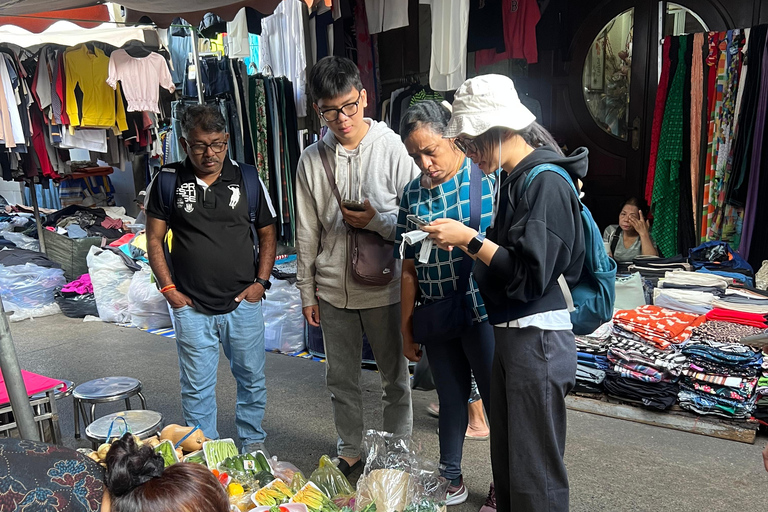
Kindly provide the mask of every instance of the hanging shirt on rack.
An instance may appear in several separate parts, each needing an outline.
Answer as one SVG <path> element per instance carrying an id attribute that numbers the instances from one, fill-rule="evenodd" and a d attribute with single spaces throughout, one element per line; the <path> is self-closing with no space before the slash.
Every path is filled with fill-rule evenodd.
<path id="1" fill-rule="evenodd" d="M 365 0 L 365 7 L 368 23 L 368 30 L 370 34 L 374 34 L 407 26 L 409 25 L 408 10 L 408 0 Z"/>
<path id="2" fill-rule="evenodd" d="M 227 55 L 231 58 L 242 58 L 250 56 L 249 33 L 245 6 L 238 11 L 235 17 L 231 22 L 227 22 Z"/>
<path id="3" fill-rule="evenodd" d="M 259 50 L 259 65 L 261 69 L 271 68 L 273 76 L 286 76 L 294 84 L 294 99 L 298 117 L 306 117 L 307 113 L 306 80 L 306 62 L 302 6 L 299 1 L 293 2 L 281 2 L 272 14 L 262 20 L 262 33 Z"/>
<path id="4" fill-rule="evenodd" d="M 118 80 L 122 83 L 125 96 L 128 102 L 128 111 L 145 111 L 160 113 L 158 105 L 160 86 L 171 92 L 175 92 L 175 85 L 164 57 L 154 51 L 145 57 L 136 58 L 131 56 L 124 50 L 115 50 L 109 59 L 109 74 L 106 82 L 115 90 L 118 86 Z"/>
<path id="5" fill-rule="evenodd" d="M 5 141 L 7 147 L 13 148 L 17 146 L 23 146 L 27 143 L 18 106 L 20 101 L 17 97 L 15 90 L 18 85 L 18 77 L 12 67 L 9 67 L 4 55 L 0 66 L 0 80 L 2 80 L 2 84 L 8 110 L 8 113 L 11 124 L 11 132 L 10 137 L 6 132 Z"/>
<path id="6" fill-rule="evenodd" d="M 116 92 L 107 83 L 110 60 L 102 50 L 95 46 L 92 53 L 84 43 L 64 52 L 66 99 L 66 109 L 70 125 L 74 127 L 82 126 L 92 128 L 111 128 L 116 125 L 121 132 L 127 129 L 125 110 L 120 92 Z M 78 85 L 83 94 L 82 109 L 79 109 L 75 90 Z"/>
<path id="7" fill-rule="evenodd" d="M 179 27 L 174 27 L 168 31 L 168 47 L 171 57 L 172 69 L 171 73 L 173 80 L 176 85 L 182 84 L 185 78 L 187 60 L 189 54 L 193 52 L 192 45 L 192 39 L 187 29 Z M 175 18 L 172 22 L 173 25 L 185 25 L 191 28 L 189 30 L 194 30 L 187 22 L 180 18 Z"/>
<path id="8" fill-rule="evenodd" d="M 536 36 L 536 27 L 541 17 L 539 8 L 536 0 L 503 0 L 502 5 L 505 48 L 505 52 L 497 53 L 495 49 L 477 51 L 475 57 L 475 65 L 477 70 L 484 66 L 508 59 L 525 59 L 529 65 L 538 62 L 538 54 Z"/>
<path id="9" fill-rule="evenodd" d="M 438 0 L 421 0 L 421 3 L 431 5 L 432 23 L 432 40 L 431 44 L 432 52 L 430 67 L 430 86 L 437 91 L 445 91 L 457 89 L 466 80 L 466 55 L 469 12 L 469 0 L 455 0 L 450 2 Z"/>

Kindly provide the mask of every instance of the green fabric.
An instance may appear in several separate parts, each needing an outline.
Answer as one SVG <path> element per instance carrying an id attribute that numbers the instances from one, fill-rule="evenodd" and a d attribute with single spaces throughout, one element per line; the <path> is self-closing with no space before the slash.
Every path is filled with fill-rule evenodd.
<path id="1" fill-rule="evenodd" d="M 256 167 L 260 177 L 269 190 L 269 175 L 267 167 L 267 155 L 268 151 L 267 144 L 268 139 L 267 132 L 266 95 L 264 83 L 263 79 L 252 76 L 248 77 L 249 83 L 249 98 L 250 108 L 249 108 L 251 139 L 256 159 Z"/>
<path id="2" fill-rule="evenodd" d="M 654 180 L 653 203 L 654 221 L 651 232 L 663 256 L 670 257 L 678 254 L 678 223 L 680 195 L 680 183 L 679 176 L 683 155 L 683 97 L 685 86 L 685 55 L 687 48 L 687 38 L 680 38 L 679 56 L 676 71 L 668 92 L 661 132 Z"/>

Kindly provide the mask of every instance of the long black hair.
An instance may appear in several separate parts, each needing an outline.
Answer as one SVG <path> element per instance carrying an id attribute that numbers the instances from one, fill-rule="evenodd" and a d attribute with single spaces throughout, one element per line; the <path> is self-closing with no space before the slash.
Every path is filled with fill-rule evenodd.
<path id="1" fill-rule="evenodd" d="M 548 147 L 561 156 L 565 156 L 563 152 L 549 131 L 535 121 L 525 129 L 519 131 L 515 131 L 504 127 L 493 127 L 475 138 L 475 142 L 479 152 L 487 155 L 490 150 L 497 144 L 499 140 L 507 140 L 518 134 L 528 145 L 534 148 L 544 147 Z"/>

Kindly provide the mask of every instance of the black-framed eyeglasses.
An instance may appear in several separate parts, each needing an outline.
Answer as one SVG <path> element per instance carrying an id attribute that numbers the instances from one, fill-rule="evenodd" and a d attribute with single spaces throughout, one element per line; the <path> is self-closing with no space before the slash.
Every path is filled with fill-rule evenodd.
<path id="1" fill-rule="evenodd" d="M 458 137 L 454 139 L 454 145 L 461 151 L 465 154 L 473 153 L 477 154 L 477 145 L 475 139 Z"/>
<path id="2" fill-rule="evenodd" d="M 336 121 L 341 113 L 348 117 L 353 116 L 358 113 L 362 90 L 360 91 L 357 100 L 354 102 L 343 105 L 341 108 L 330 108 L 319 112 L 320 117 L 327 122 L 331 122 Z"/>
<path id="3" fill-rule="evenodd" d="M 216 153 L 220 153 L 226 150 L 228 142 L 216 142 L 209 144 L 205 144 L 201 143 L 188 145 L 188 147 L 191 153 L 198 156 L 202 155 L 206 153 L 208 148 L 212 149 Z"/>

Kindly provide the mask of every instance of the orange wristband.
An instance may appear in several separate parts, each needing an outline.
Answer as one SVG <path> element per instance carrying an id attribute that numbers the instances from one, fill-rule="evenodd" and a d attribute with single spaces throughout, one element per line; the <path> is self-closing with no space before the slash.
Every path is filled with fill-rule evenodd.
<path id="1" fill-rule="evenodd" d="M 161 294 L 163 294 L 169 291 L 177 289 L 175 284 L 170 284 L 160 289 Z"/>

